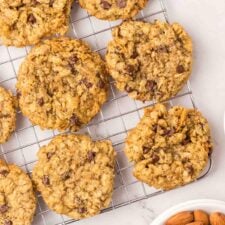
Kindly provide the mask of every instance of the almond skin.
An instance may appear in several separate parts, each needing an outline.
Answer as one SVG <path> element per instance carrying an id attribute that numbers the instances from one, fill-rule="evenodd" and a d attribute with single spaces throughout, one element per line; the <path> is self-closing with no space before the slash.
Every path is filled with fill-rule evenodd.
<path id="1" fill-rule="evenodd" d="M 207 225 L 211 224 L 209 222 L 209 216 L 205 211 L 199 210 L 195 210 L 194 213 L 194 220 L 197 222 L 203 222 L 203 225 Z"/>
<path id="2" fill-rule="evenodd" d="M 195 222 L 194 222 L 186 224 L 187 225 L 204 225 L 204 223 L 202 222 L 197 221 Z"/>
<path id="3" fill-rule="evenodd" d="M 168 219 L 165 224 L 166 225 L 185 225 L 194 221 L 194 216 L 193 212 L 189 211 L 183 211 L 185 212 L 181 212 L 177 214 L 176 214 Z"/>
<path id="4" fill-rule="evenodd" d="M 210 221 L 211 225 L 225 225 L 225 215 L 219 212 L 214 212 L 216 213 L 212 213 L 210 216 Z"/>

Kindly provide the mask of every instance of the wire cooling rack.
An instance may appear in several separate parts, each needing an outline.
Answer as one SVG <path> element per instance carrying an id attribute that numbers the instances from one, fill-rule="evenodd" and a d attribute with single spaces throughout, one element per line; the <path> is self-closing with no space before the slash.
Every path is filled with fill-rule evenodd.
<path id="1" fill-rule="evenodd" d="M 157 195 L 162 194 L 163 192 L 150 187 L 136 180 L 132 175 L 132 164 L 128 162 L 123 152 L 125 139 L 128 131 L 136 125 L 142 116 L 144 108 L 154 104 L 154 102 L 149 102 L 143 103 L 130 99 L 126 93 L 122 93 L 117 91 L 114 85 L 114 81 L 110 81 L 110 95 L 109 99 L 98 115 L 89 125 L 82 129 L 79 133 L 88 133 L 94 140 L 105 139 L 110 139 L 112 142 L 117 153 L 115 186 L 111 206 L 102 212 L 108 211 Z M 9 163 L 14 163 L 18 165 L 30 174 L 37 159 L 36 154 L 39 148 L 49 142 L 59 132 L 55 131 L 43 131 L 37 126 L 32 126 L 28 119 L 22 116 L 21 112 L 17 113 L 17 129 L 10 140 L 6 143 L 0 146 L 0 155 Z M 98 52 L 104 55 L 108 41 L 111 39 L 111 29 L 119 24 L 120 21 L 114 22 L 102 21 L 90 16 L 75 3 L 72 10 L 70 27 L 69 36 L 84 40 L 89 43 L 93 50 Z M 18 68 L 20 64 L 29 51 L 30 47 L 22 48 L 6 47 L 0 44 L 0 84 L 5 87 L 11 90 L 15 93 L 15 86 Z M 58 215 L 48 209 L 43 200 L 40 194 L 37 195 L 38 205 L 36 214 L 33 225 L 49 225 L 70 224 L 76 222 L 64 216 Z M 148 21 L 152 21 L 158 19 L 169 22 L 168 16 L 164 0 L 151 0 L 145 9 L 141 11 L 137 18 Z M 182 91 L 175 97 L 168 101 L 170 106 L 181 104 L 187 107 L 194 108 L 196 107 L 189 82 L 188 82 Z M 209 165 L 199 179 L 201 179 L 207 175 L 211 168 L 212 163 L 210 158 Z"/>

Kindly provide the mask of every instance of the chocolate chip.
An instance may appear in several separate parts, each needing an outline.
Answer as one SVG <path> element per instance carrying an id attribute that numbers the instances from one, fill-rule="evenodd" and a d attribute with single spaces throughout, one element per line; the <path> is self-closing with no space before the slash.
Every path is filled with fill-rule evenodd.
<path id="1" fill-rule="evenodd" d="M 134 59 L 138 57 L 138 54 L 135 48 L 131 56 L 132 59 Z"/>
<path id="2" fill-rule="evenodd" d="M 190 143 L 191 139 L 190 141 L 190 138 L 187 138 L 182 141 L 182 145 L 188 145 L 186 144 Z"/>
<path id="3" fill-rule="evenodd" d="M 69 56 L 68 63 L 72 73 L 75 74 L 76 74 L 77 70 L 76 72 L 75 65 L 78 61 L 79 60 L 77 56 L 75 54 L 73 55 L 70 57 Z"/>
<path id="4" fill-rule="evenodd" d="M 44 99 L 43 98 L 39 98 L 37 101 L 37 102 L 39 106 L 43 106 L 44 104 Z"/>
<path id="5" fill-rule="evenodd" d="M 177 37 L 177 41 L 181 43 L 182 45 L 183 41 L 180 37 L 179 37 Z"/>
<path id="6" fill-rule="evenodd" d="M 183 66 L 182 65 L 178 65 L 176 69 L 177 73 L 181 74 L 181 73 L 185 72 L 185 70 Z"/>
<path id="7" fill-rule="evenodd" d="M 93 161 L 95 159 L 96 153 L 91 151 L 89 151 L 87 157 L 89 162 Z"/>
<path id="8" fill-rule="evenodd" d="M 90 88 L 94 85 L 90 82 L 85 78 L 86 79 L 82 79 L 79 83 L 83 83 L 87 88 Z"/>
<path id="9" fill-rule="evenodd" d="M 69 64 L 73 65 L 77 63 L 79 59 L 78 58 L 76 55 L 71 55 L 73 56 L 69 57 Z"/>
<path id="10" fill-rule="evenodd" d="M 184 140 L 183 140 L 181 144 L 184 145 L 186 145 L 191 142 L 190 136 L 188 134 Z"/>
<path id="11" fill-rule="evenodd" d="M 157 125 L 156 124 L 152 126 L 152 129 L 155 133 L 157 130 Z"/>
<path id="12" fill-rule="evenodd" d="M 101 0 L 101 3 L 100 4 L 103 9 L 108 10 L 110 9 L 112 5 L 108 2 L 104 0 Z"/>
<path id="13" fill-rule="evenodd" d="M 85 84 L 87 88 L 90 88 L 94 85 L 92 83 L 88 82 L 89 83 L 85 83 Z"/>
<path id="14" fill-rule="evenodd" d="M 69 64 L 70 69 L 72 74 L 74 74 L 74 76 L 77 72 L 77 71 L 74 66 L 72 66 Z"/>
<path id="15" fill-rule="evenodd" d="M 4 223 L 4 225 L 13 225 L 13 222 L 10 220 L 5 220 Z"/>
<path id="16" fill-rule="evenodd" d="M 47 186 L 50 185 L 50 181 L 48 176 L 46 175 L 44 175 L 42 179 L 42 183 Z"/>
<path id="17" fill-rule="evenodd" d="M 20 98 L 22 94 L 21 94 L 20 90 L 19 92 L 18 90 L 16 94 L 17 98 Z"/>
<path id="18" fill-rule="evenodd" d="M 2 214 L 7 212 L 9 208 L 7 205 L 1 205 L 0 208 L 0 213 L 2 213 Z"/>
<path id="19" fill-rule="evenodd" d="M 154 154 L 153 154 L 152 158 L 152 162 L 153 164 L 157 163 L 160 159 L 158 155 Z"/>
<path id="20" fill-rule="evenodd" d="M 17 11 L 21 8 L 27 5 L 23 3 L 22 3 L 18 6 L 16 6 Z M 10 9 L 15 9 L 11 6 L 9 6 Z"/>
<path id="21" fill-rule="evenodd" d="M 47 92 L 48 96 L 53 97 L 53 93 L 49 90 L 47 90 Z"/>
<path id="22" fill-rule="evenodd" d="M 151 80 L 149 80 L 148 82 L 147 80 L 146 87 L 150 92 L 151 92 L 155 91 L 157 84 L 155 81 Z"/>
<path id="23" fill-rule="evenodd" d="M 168 137 L 172 136 L 175 132 L 175 130 L 173 128 L 169 130 L 165 130 L 164 135 L 168 136 Z"/>
<path id="24" fill-rule="evenodd" d="M 192 165 L 188 165 L 190 166 L 187 166 L 188 173 L 191 175 L 193 175 L 194 171 L 194 169 Z"/>
<path id="25" fill-rule="evenodd" d="M 126 0 L 117 0 L 117 6 L 120 8 L 125 8 L 127 4 Z"/>
<path id="26" fill-rule="evenodd" d="M 146 154 L 151 150 L 149 148 L 144 146 L 143 149 L 143 153 Z"/>
<path id="27" fill-rule="evenodd" d="M 64 174 L 62 174 L 61 178 L 63 179 L 61 180 L 65 180 L 64 181 L 70 178 L 70 171 L 65 172 Z"/>
<path id="28" fill-rule="evenodd" d="M 47 159 L 49 159 L 50 160 L 54 154 L 55 153 L 49 152 L 47 154 Z"/>
<path id="29" fill-rule="evenodd" d="M 78 209 L 78 213 L 82 214 L 86 212 L 87 211 L 85 207 L 81 207 L 79 208 Z"/>
<path id="30" fill-rule="evenodd" d="M 80 120 L 79 119 L 76 115 L 73 115 L 70 119 L 70 123 L 73 127 L 75 125 L 76 126 L 80 126 L 81 124 Z"/>
<path id="31" fill-rule="evenodd" d="M 213 147 L 211 143 L 211 141 L 206 142 L 208 143 L 208 148 L 209 146 L 208 152 L 209 150 L 208 155 L 210 158 L 213 152 Z"/>
<path id="32" fill-rule="evenodd" d="M 213 152 L 213 148 L 211 146 L 209 149 L 208 155 L 209 159 L 211 157 Z"/>
<path id="33" fill-rule="evenodd" d="M 169 51 L 167 46 L 160 46 L 154 50 L 157 52 L 160 53 L 168 53 Z"/>
<path id="34" fill-rule="evenodd" d="M 105 81 L 104 83 L 102 79 L 100 79 L 98 83 L 98 87 L 101 89 L 105 88 Z"/>
<path id="35" fill-rule="evenodd" d="M 5 177 L 9 174 L 9 171 L 7 170 L 2 170 L 1 169 L 0 174 Z"/>
<path id="36" fill-rule="evenodd" d="M 133 89 L 128 85 L 125 86 L 125 91 L 129 92 L 127 93 L 133 92 Z"/>
<path id="37" fill-rule="evenodd" d="M 29 14 L 27 19 L 27 23 L 28 22 L 32 24 L 36 23 L 36 19 L 33 14 Z"/>
<path id="38" fill-rule="evenodd" d="M 126 70 L 126 73 L 130 76 L 135 77 L 136 73 L 137 68 L 136 70 L 135 66 L 131 65 L 128 65 L 125 70 Z"/>
<path id="39" fill-rule="evenodd" d="M 52 7 L 53 7 L 54 1 L 55 0 L 50 0 L 49 2 L 49 6 Z"/>
<path id="40" fill-rule="evenodd" d="M 188 162 L 189 161 L 188 158 L 184 158 L 183 160 L 182 158 L 182 163 L 184 164 Z"/>

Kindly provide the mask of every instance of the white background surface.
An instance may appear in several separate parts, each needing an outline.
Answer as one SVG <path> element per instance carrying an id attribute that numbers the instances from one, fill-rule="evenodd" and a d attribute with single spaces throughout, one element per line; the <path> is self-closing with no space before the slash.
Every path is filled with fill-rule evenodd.
<path id="1" fill-rule="evenodd" d="M 211 125 L 215 145 L 213 157 L 214 161 L 214 167 L 210 174 L 205 179 L 193 184 L 135 204 L 97 216 L 93 218 L 76 222 L 76 225 L 148 225 L 160 213 L 169 207 L 185 201 L 200 198 L 212 198 L 225 201 L 225 151 L 224 153 L 225 146 L 223 128 L 223 115 L 225 108 L 225 0 L 167 0 L 168 10 L 170 21 L 176 21 L 182 24 L 193 38 L 195 49 L 195 59 L 193 75 L 191 81 L 196 103 L 198 107 L 208 119 Z M 43 132 L 37 127 L 33 128 L 31 127 L 17 132 L 17 139 L 14 137 L 0 149 L 5 155 L 8 162 L 15 163 L 23 167 L 28 162 L 27 169 L 31 170 L 39 147 L 35 142 L 37 137 L 41 145 L 46 143 L 40 141 L 45 138 L 53 137 L 53 133 L 47 131 Z M 2 86 L 13 89 L 16 81 L 14 77 L 17 70 L 28 49 L 22 49 L 8 48 L 8 52 L 4 46 L 0 46 L 0 62 L 8 61 L 9 57 L 14 61 L 0 64 L 0 80 Z M 75 37 L 83 37 L 92 33 L 92 27 L 86 25 L 84 20 L 76 22 L 77 33 Z M 110 31 L 96 35 L 96 40 L 87 38 L 94 49 L 99 48 L 105 45 L 103 36 L 110 36 Z M 19 116 L 18 130 L 30 125 L 28 120 Z M 96 22 L 96 18 L 91 18 L 92 22 L 95 26 L 96 31 L 100 30 L 105 28 L 105 22 Z M 27 146 L 20 151 L 10 152 L 10 147 L 18 145 L 18 140 L 22 146 Z M 82 17 L 85 12 L 80 10 L 73 13 L 72 19 L 75 20 L 80 16 Z M 46 213 L 47 225 L 52 225 L 53 213 Z M 126 121 L 131 122 L 135 124 L 138 119 L 133 116 L 125 118 L 125 125 L 127 129 Z M 110 107 L 104 106 L 103 113 L 111 115 Z M 109 123 L 109 131 L 113 133 L 117 131 L 119 127 L 113 128 Z M 125 105 L 121 100 L 118 107 Z M 153 6 L 157 0 L 152 0 Z M 111 103 L 111 109 L 116 108 Z M 123 106 L 122 111 L 128 108 Z M 2 82 L 5 78 L 10 80 Z M 93 46 L 96 41 L 98 46 Z M 25 134 L 27 138 L 23 138 Z M 46 210 L 43 206 L 42 210 Z M 40 225 L 41 223 L 33 223 Z"/>
<path id="2" fill-rule="evenodd" d="M 105 225 L 145 225 L 150 224 L 153 218 L 169 207 L 184 201 L 200 198 L 212 198 L 220 200 L 225 200 L 225 141 L 223 129 L 223 115 L 225 108 L 225 0 L 167 0 L 168 10 L 171 21 L 177 21 L 184 25 L 193 38 L 195 49 L 195 61 L 193 75 L 191 79 L 195 99 L 199 108 L 209 120 L 211 126 L 215 144 L 213 157 L 214 161 L 214 167 L 210 174 L 203 180 L 180 189 L 128 206 L 97 217 L 76 223 L 78 225 L 88 225 L 92 224 Z"/>

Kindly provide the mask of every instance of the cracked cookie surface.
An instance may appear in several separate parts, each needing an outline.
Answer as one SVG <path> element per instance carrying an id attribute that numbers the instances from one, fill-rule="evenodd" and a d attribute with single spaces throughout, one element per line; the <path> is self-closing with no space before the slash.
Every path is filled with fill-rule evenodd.
<path id="1" fill-rule="evenodd" d="M 93 53 L 87 45 L 81 41 L 67 38 L 61 38 L 59 39 L 47 40 L 33 48 L 21 66 L 19 71 L 17 87 L 19 98 L 19 105 L 23 114 L 29 118 L 33 124 L 38 125 L 42 128 L 64 130 L 68 129 L 76 131 L 91 120 L 99 111 L 102 105 L 107 100 L 108 79 L 108 75 L 103 61 L 97 53 Z"/>
<path id="2" fill-rule="evenodd" d="M 3 143 L 7 141 L 11 135 L 14 130 L 16 129 L 16 100 L 13 96 L 11 92 L 8 91 L 2 87 L 0 87 L 0 143 Z"/>
<path id="3" fill-rule="evenodd" d="M 86 9 L 91 15 L 95 16 L 100 19 L 109 20 L 126 19 L 134 17 L 138 12 L 144 8 L 147 2 L 147 0 L 79 0 L 79 2 L 82 8 Z"/>
<path id="4" fill-rule="evenodd" d="M 112 197 L 114 174 L 115 153 L 110 141 L 92 141 L 90 137 L 83 135 L 76 135 L 71 134 L 67 135 L 61 135 L 56 137 L 47 145 L 41 148 L 38 154 L 38 162 L 33 171 L 33 179 L 39 191 L 41 192 L 44 199 L 49 208 L 58 213 L 63 214 L 75 219 L 80 219 L 96 215 L 103 209 L 109 206 Z"/>
<path id="5" fill-rule="evenodd" d="M 15 165 L 8 165 L 0 159 L 0 225 L 31 225 L 35 211 L 36 207 L 36 200 L 33 189 L 31 181 L 27 174 L 24 173 L 20 168 Z"/>
<path id="6" fill-rule="evenodd" d="M 130 161 L 134 161 L 134 176 L 138 179 L 158 189 L 172 189 L 186 184 L 196 180 L 206 166 L 212 150 L 212 144 L 210 135 L 210 131 L 207 120 L 203 117 L 201 113 L 195 109 L 188 109 L 178 106 L 176 106 L 168 110 L 163 104 L 159 104 L 146 109 L 143 117 L 137 126 L 128 135 L 126 142 L 125 152 Z"/>
<path id="7" fill-rule="evenodd" d="M 111 76 L 115 79 L 117 88 L 122 91 L 128 92 L 129 96 L 135 99 L 143 101 L 153 100 L 162 101 L 170 98 L 176 95 L 182 88 L 190 76 L 192 68 L 192 41 L 181 25 L 175 23 L 171 25 L 167 23 L 158 21 L 150 23 L 139 21 L 128 21 L 113 29 L 113 39 L 108 45 L 107 49 L 106 60 Z"/>
<path id="8" fill-rule="evenodd" d="M 69 16 L 73 0 L 0 0 L 0 35 L 5 45 L 10 45 L 20 47 L 28 45 L 33 45 L 39 42 L 42 38 L 56 34 L 64 35 L 67 32 L 69 23 Z"/>

